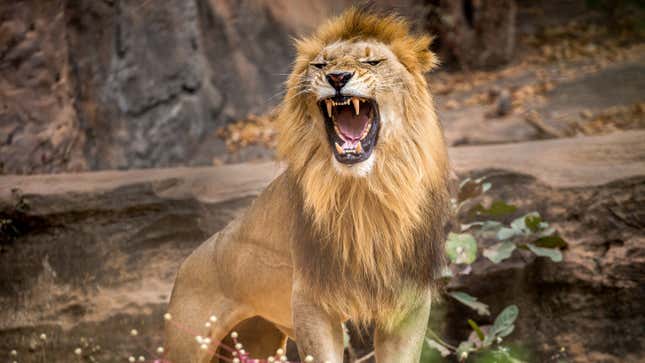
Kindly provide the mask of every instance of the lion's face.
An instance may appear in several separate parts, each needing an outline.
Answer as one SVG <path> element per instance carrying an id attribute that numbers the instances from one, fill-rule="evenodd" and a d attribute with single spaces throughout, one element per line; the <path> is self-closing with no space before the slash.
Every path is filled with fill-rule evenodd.
<path id="1" fill-rule="evenodd" d="M 323 123 L 336 171 L 343 173 L 363 176 L 369 173 L 374 163 L 379 143 L 389 142 L 389 135 L 396 134 L 397 129 L 403 126 L 401 121 L 403 97 L 406 95 L 405 86 L 411 79 L 410 74 L 386 45 L 377 41 L 356 41 L 348 40 L 333 43 L 323 48 L 310 63 L 303 80 L 305 92 L 310 94 L 309 100 L 316 106 L 308 108 L 313 111 L 312 119 Z"/>

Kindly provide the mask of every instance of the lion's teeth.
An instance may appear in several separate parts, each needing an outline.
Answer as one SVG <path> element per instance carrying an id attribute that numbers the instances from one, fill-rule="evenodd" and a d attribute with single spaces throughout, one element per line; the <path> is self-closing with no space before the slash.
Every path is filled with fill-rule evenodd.
<path id="1" fill-rule="evenodd" d="M 361 138 L 361 140 L 365 138 L 369 132 L 371 128 L 371 123 L 369 123 L 361 135 L 360 140 Z"/>
<path id="2" fill-rule="evenodd" d="M 340 155 L 344 155 L 345 153 L 344 149 L 336 142 L 335 141 L 335 146 L 336 150 Z"/>
<path id="3" fill-rule="evenodd" d="M 363 151 L 362 145 L 360 141 L 359 141 L 356 146 L 355 151 L 358 153 L 362 153 Z"/>
<path id="4" fill-rule="evenodd" d="M 327 113 L 330 118 L 332 117 L 332 101 L 330 100 L 326 100 L 326 105 Z"/>
<path id="5" fill-rule="evenodd" d="M 360 111 L 360 102 L 358 98 L 354 97 L 350 100 L 352 101 L 355 113 L 355 115 L 359 115 Z"/>

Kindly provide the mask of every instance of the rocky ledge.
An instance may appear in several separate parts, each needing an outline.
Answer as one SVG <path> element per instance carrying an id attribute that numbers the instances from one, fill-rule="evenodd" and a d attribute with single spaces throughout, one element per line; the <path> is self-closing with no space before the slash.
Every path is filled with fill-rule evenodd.
<path id="1" fill-rule="evenodd" d="M 237 215 L 282 169 L 277 163 L 262 163 L 203 168 L 152 169 L 71 174 L 0 177 L 0 356 L 3 360 L 15 349 L 21 362 L 60 361 L 122 361 L 132 354 L 150 357 L 161 341 L 162 318 L 178 264 L 194 247 Z M 594 137 L 531 142 L 515 144 L 454 148 L 449 151 L 458 176 L 486 176 L 494 184 L 490 194 L 518 206 L 518 213 L 535 210 L 552 223 L 570 244 L 560 264 L 520 253 L 496 266 L 485 259 L 476 262 L 471 273 L 453 282 L 454 287 L 470 293 L 489 305 L 494 316 L 506 305 L 514 302 L 521 309 L 515 332 L 508 338 L 525 346 L 538 361 L 558 361 L 564 353 L 571 362 L 615 362 L 636 361 L 645 354 L 645 306 L 641 303 L 645 293 L 645 142 L 645 131 Z M 441 332 L 450 342 L 457 342 L 469 334 L 466 319 L 474 314 L 466 308 L 447 299 L 437 309 Z M 74 355 L 75 348 L 81 348 L 80 357 Z M 136 328 L 137 336 L 129 335 Z"/>

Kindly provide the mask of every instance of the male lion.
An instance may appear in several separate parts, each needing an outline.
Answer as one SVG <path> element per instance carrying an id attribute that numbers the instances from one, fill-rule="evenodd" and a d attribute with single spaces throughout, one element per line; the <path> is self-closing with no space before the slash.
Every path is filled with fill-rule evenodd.
<path id="1" fill-rule="evenodd" d="M 430 37 L 410 35 L 408 24 L 395 16 L 379 16 L 352 9 L 319 28 L 312 37 L 296 41 L 298 54 L 277 121 L 279 126 L 278 155 L 289 164 L 287 170 L 269 185 L 244 215 L 205 242 L 188 257 L 179 270 L 169 308 L 172 319 L 166 326 L 167 353 L 172 362 L 208 362 L 213 354 L 201 349 L 194 337 L 179 326 L 188 327 L 217 343 L 243 321 L 258 315 L 276 326 L 282 334 L 295 338 L 301 357 L 318 362 L 343 362 L 343 337 L 341 323 L 348 320 L 375 325 L 375 355 L 378 362 L 418 362 L 429 313 L 433 282 L 442 266 L 444 227 L 448 213 L 448 162 L 444 140 L 423 73 L 433 68 L 437 61 L 429 49 Z M 271 354 L 255 342 L 262 337 L 251 332 L 239 336 L 255 356 Z M 206 328 L 204 324 L 213 313 L 220 320 Z"/>

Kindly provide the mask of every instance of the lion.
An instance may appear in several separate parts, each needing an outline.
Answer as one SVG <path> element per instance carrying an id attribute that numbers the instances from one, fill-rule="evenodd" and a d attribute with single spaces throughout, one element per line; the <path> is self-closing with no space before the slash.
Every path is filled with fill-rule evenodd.
<path id="1" fill-rule="evenodd" d="M 210 338 L 214 346 L 256 316 L 276 327 L 277 336 L 247 328 L 240 338 L 254 356 L 267 356 L 288 337 L 295 339 L 300 357 L 309 362 L 343 362 L 343 321 L 373 326 L 376 362 L 418 362 L 432 302 L 437 291 L 435 281 L 444 264 L 442 251 L 449 206 L 449 163 L 443 134 L 424 75 L 438 64 L 435 55 L 429 50 L 430 36 L 412 34 L 406 21 L 394 15 L 383 16 L 353 8 L 320 27 L 312 36 L 296 40 L 297 57 L 286 85 L 287 92 L 279 108 L 277 154 L 286 164 L 286 170 L 265 189 L 244 214 L 198 247 L 180 266 L 169 306 L 170 322 L 166 324 L 167 357 L 173 362 L 208 362 L 214 359 L 212 349 L 202 349 L 185 327 L 192 327 L 192 333 Z M 219 319 L 213 324 L 204 324 L 213 314 Z"/>

